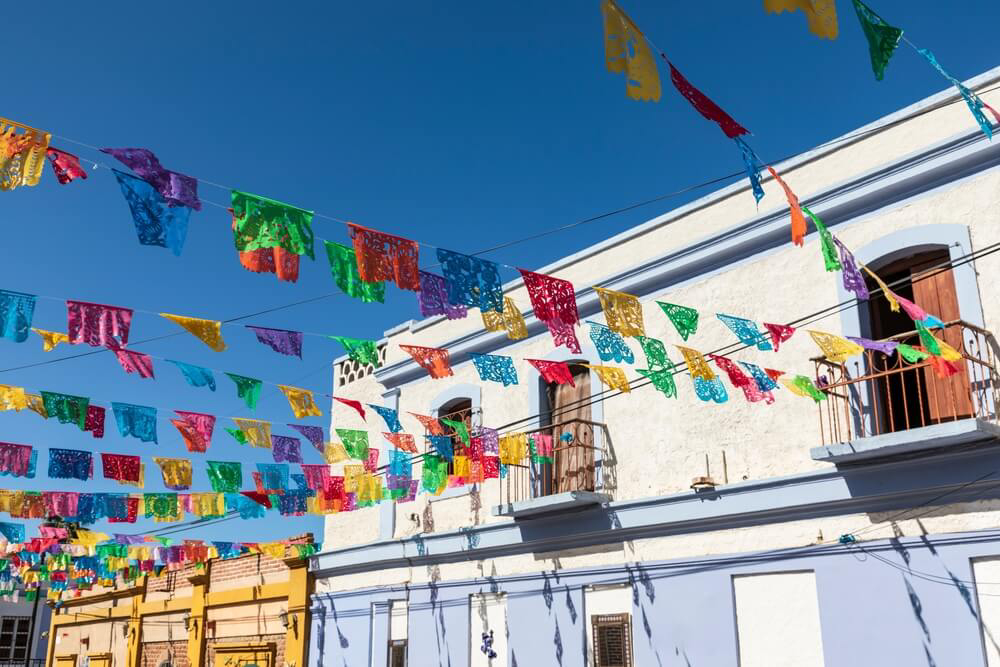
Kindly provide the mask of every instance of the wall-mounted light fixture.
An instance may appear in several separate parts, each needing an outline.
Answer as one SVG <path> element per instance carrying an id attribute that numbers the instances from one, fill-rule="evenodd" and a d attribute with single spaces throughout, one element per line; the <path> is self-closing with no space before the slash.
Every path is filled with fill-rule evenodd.
<path id="1" fill-rule="evenodd" d="M 293 615 L 290 620 L 287 610 L 282 610 L 279 614 L 279 618 L 281 623 L 286 630 L 287 631 L 291 627 L 293 631 L 297 631 L 297 617 Z"/>

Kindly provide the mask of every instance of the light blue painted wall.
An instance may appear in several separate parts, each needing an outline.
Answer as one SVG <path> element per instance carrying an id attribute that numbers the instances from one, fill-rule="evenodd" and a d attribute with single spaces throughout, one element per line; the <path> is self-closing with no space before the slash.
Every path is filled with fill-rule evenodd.
<path id="1" fill-rule="evenodd" d="M 631 580 L 634 665 L 640 666 L 733 667 L 739 663 L 732 581 L 734 575 L 807 570 L 815 572 L 826 667 L 892 666 L 977 667 L 985 665 L 970 559 L 1000 554 L 1000 530 L 864 543 L 863 549 L 835 545 L 626 566 L 542 572 L 507 578 L 490 578 L 409 587 L 409 664 L 414 666 L 463 667 L 469 665 L 470 645 L 470 595 L 481 592 L 507 592 L 510 667 L 584 667 L 589 624 L 583 591 L 587 585 Z M 315 595 L 310 667 L 325 665 L 367 665 L 372 604 L 399 596 L 404 589 L 383 589 Z"/>
<path id="2" fill-rule="evenodd" d="M 43 637 L 41 633 L 49 631 L 51 610 L 45 603 L 46 592 L 42 590 L 39 594 L 39 599 L 37 604 L 33 601 L 26 600 L 22 597 L 16 602 L 0 600 L 0 616 L 20 616 L 29 617 L 35 614 L 35 621 L 29 659 L 45 659 L 47 648 L 47 636 Z"/>

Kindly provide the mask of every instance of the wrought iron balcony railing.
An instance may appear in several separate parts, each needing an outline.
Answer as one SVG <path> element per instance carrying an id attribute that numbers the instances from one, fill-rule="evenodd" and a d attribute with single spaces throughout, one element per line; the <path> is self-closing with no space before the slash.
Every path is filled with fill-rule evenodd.
<path id="1" fill-rule="evenodd" d="M 891 356 L 867 350 L 857 359 L 842 364 L 832 363 L 823 358 L 813 359 L 816 367 L 816 384 L 829 399 L 818 403 L 822 444 L 827 445 L 970 418 L 997 422 L 998 384 L 996 360 L 1000 353 L 993 333 L 958 319 L 947 323 L 944 331 L 935 330 L 935 334 L 961 353 L 963 358 L 956 362 L 958 373 L 945 377 L 940 376 L 931 358 L 912 364 L 905 361 L 898 352 Z M 892 336 L 887 341 L 920 345 L 917 331 Z"/>
<path id="2" fill-rule="evenodd" d="M 552 463 L 538 463 L 528 460 L 524 464 L 508 465 L 506 476 L 499 480 L 501 491 L 501 504 L 508 504 L 571 491 L 601 491 L 608 492 L 613 489 L 615 467 L 607 426 L 603 423 L 576 418 L 524 432 L 529 438 L 535 434 L 551 435 L 553 440 Z"/>

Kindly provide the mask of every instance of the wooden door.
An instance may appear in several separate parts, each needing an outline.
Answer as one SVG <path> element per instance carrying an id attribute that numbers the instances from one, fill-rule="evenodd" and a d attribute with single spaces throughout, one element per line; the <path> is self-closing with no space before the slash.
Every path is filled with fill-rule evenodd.
<path id="1" fill-rule="evenodd" d="M 914 302 L 929 313 L 937 316 L 945 323 L 961 319 L 954 276 L 951 268 L 943 271 L 932 268 L 941 264 L 942 258 L 936 258 L 911 266 L 911 274 Z M 932 367 L 923 368 L 924 383 L 927 391 L 927 400 L 930 423 L 937 423 L 970 417 L 974 413 L 969 381 L 967 363 L 957 362 L 961 372 L 946 378 L 940 378 Z M 961 326 L 955 325 L 943 330 L 932 330 L 935 336 L 942 339 L 959 352 L 963 352 L 963 332 Z M 945 253 L 944 262 L 949 257 Z"/>
<path id="2" fill-rule="evenodd" d="M 589 369 L 581 365 L 570 364 L 575 386 L 565 385 L 550 385 L 551 422 L 553 426 L 552 434 L 554 443 L 554 493 L 582 490 L 594 491 L 595 482 L 595 467 L 593 427 L 588 423 L 591 418 L 591 383 Z M 569 443 L 563 436 L 569 436 Z"/>

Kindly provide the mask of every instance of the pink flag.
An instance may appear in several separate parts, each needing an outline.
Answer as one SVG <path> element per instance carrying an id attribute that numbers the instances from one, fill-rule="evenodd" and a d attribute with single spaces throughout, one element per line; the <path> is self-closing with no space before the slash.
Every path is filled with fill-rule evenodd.
<path id="1" fill-rule="evenodd" d="M 99 304 L 67 300 L 68 320 L 68 335 L 72 344 L 84 343 L 93 346 L 102 346 L 114 349 L 121 348 L 127 345 L 129 332 L 133 313 L 131 309 Z"/>
<path id="2" fill-rule="evenodd" d="M 142 378 L 154 378 L 154 373 L 152 359 L 149 355 L 132 350 L 122 348 L 114 350 L 121 367 L 128 373 L 137 373 Z"/>
<path id="3" fill-rule="evenodd" d="M 526 360 L 538 370 L 544 380 L 548 383 L 554 383 L 562 385 L 566 384 L 575 387 L 572 374 L 567 363 L 563 362 L 550 361 L 531 359 Z"/>
<path id="4" fill-rule="evenodd" d="M 766 322 L 762 325 L 767 329 L 770 334 L 775 352 L 779 350 L 780 343 L 784 342 L 791 338 L 796 330 L 794 327 L 784 325 L 767 323 Z"/>

